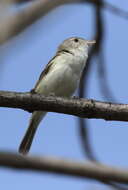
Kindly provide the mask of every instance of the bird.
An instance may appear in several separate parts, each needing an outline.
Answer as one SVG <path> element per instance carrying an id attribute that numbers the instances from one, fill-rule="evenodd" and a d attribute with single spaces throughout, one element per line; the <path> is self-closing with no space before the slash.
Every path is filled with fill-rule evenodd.
<path id="1" fill-rule="evenodd" d="M 57 51 L 54 57 L 51 59 L 42 72 L 34 88 L 33 90 L 32 88 L 32 93 L 43 94 L 41 95 L 47 96 L 52 95 L 62 97 L 71 97 L 74 93 L 79 85 L 82 74 L 87 62 L 89 47 L 97 42 L 94 40 L 87 40 L 83 38 L 79 37 L 70 37 L 62 42 L 58 47 Z M 29 151 L 32 144 L 33 140 L 34 137 L 38 127 L 43 118 L 45 117 L 47 112 L 43 111 L 34 111 L 30 119 L 28 128 L 23 138 L 19 147 L 19 153 L 26 155 Z"/>

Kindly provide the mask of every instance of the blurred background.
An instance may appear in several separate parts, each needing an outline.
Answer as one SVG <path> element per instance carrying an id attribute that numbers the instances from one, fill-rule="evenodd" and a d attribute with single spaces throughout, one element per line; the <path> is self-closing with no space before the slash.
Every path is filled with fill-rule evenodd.
<path id="1" fill-rule="evenodd" d="M 0 45 L 0 89 L 4 90 L 22 92 L 30 91 L 34 86 L 42 70 L 55 53 L 58 46 L 64 39 L 74 36 L 82 37 L 88 39 L 92 39 L 97 38 L 96 33 L 99 32 L 97 49 L 92 51 L 91 56 L 90 66 L 85 72 L 86 77 L 81 86 L 86 85 L 83 89 L 84 97 L 98 100 L 122 103 L 128 103 L 128 91 L 127 87 L 128 75 L 128 61 L 127 57 L 128 53 L 128 16 L 121 14 L 103 6 L 99 11 L 92 3 L 76 4 L 61 5 L 48 13 L 44 18 L 43 16 L 22 32 L 4 43 Z M 87 133 L 89 148 L 93 156 L 101 162 L 112 166 L 116 166 L 124 168 L 128 168 L 128 153 L 127 149 L 128 141 L 128 123 L 124 122 L 119 122 L 99 120 L 94 119 L 88 120 L 85 126 L 87 131 L 80 132 L 80 122 L 77 117 L 70 116 L 62 114 L 48 113 L 44 120 L 42 121 L 38 130 L 31 149 L 30 154 L 46 156 L 52 156 L 74 160 L 86 160 L 89 158 L 85 143 L 85 147 L 82 138 L 83 133 Z M 111 188 L 96 181 L 86 180 L 50 174 L 35 173 L 23 171 L 13 171 L 6 169 L 0 169 L 1 185 L 1 189 L 32 189 L 59 189 L 63 190 L 68 189 L 80 190 L 85 189 L 92 190 L 109 189 Z M 27 128 L 30 114 L 24 111 L 16 109 L 0 108 L 0 150 L 17 151 L 22 138 Z M 117 0 L 106 0 L 105 3 L 110 3 L 114 6 L 124 11 L 128 11 L 128 1 Z M 12 14 L 25 8 L 32 2 L 19 4 L 15 4 L 4 8 Z M 101 15 L 100 25 L 101 29 L 97 28 L 96 15 Z M 0 18 L 4 19 L 2 13 Z M 76 96 L 80 93 L 76 91 Z M 81 96 L 83 95 L 81 89 Z"/>

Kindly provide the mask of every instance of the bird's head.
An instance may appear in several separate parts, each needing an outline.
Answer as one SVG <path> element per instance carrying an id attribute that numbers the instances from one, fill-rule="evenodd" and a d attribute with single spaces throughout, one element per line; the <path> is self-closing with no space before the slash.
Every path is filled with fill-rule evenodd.
<path id="1" fill-rule="evenodd" d="M 83 38 L 77 37 L 72 37 L 70 38 L 69 38 L 63 41 L 58 48 L 58 51 L 62 51 L 66 50 L 71 52 L 74 53 L 76 51 L 80 51 L 84 53 L 85 51 L 85 54 L 88 54 L 88 50 L 90 46 L 96 43 L 96 41 L 94 40 L 87 40 Z"/>

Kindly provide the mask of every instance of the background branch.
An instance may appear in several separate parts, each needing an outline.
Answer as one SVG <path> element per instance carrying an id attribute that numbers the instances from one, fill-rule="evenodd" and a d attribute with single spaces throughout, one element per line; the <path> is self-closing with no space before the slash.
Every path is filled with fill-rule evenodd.
<path id="1" fill-rule="evenodd" d="M 47 0 L 39 0 L 37 1 L 32 1 L 29 5 L 13 14 L 10 14 L 12 15 L 6 13 L 6 17 L 5 18 L 1 16 L 0 35 L 0 44 L 2 44 L 4 43 L 13 37 L 17 35 L 29 26 L 40 18 L 44 16 L 49 12 L 57 7 L 61 5 L 72 3 L 90 3 L 104 8 L 107 9 L 112 12 L 125 18 L 128 18 L 128 13 L 122 10 L 117 8 L 112 5 L 105 2 L 105 3 L 100 2 L 102 1 L 96 0 L 53 0 L 55 1 Z"/>
<path id="2" fill-rule="evenodd" d="M 94 11 L 95 15 L 94 20 L 95 18 L 94 24 L 95 22 L 95 36 L 92 38 L 96 40 L 96 44 L 91 48 L 89 53 L 89 57 L 87 61 L 86 66 L 83 73 L 81 80 L 79 91 L 79 97 L 81 98 L 86 97 L 88 90 L 88 84 L 89 76 L 91 72 L 90 71 L 92 67 L 92 61 L 94 57 L 100 50 L 101 44 L 102 44 L 103 34 L 103 24 L 104 24 L 101 13 L 102 9 L 100 8 L 103 6 L 104 2 L 99 0 L 98 2 L 99 2 L 98 4 L 94 4 Z M 88 158 L 89 159 L 93 161 L 97 161 L 97 159 L 94 154 L 91 144 L 90 139 L 89 129 L 87 125 L 87 121 L 85 119 L 79 118 L 78 117 L 79 125 L 79 131 L 81 139 L 81 144 L 83 148 L 85 154 Z"/>
<path id="3" fill-rule="evenodd" d="M 23 9 L 19 11 L 14 14 L 8 15 L 5 19 L 4 18 L 0 27 L 0 33 L 2 33 L 2 35 L 0 35 L 0 44 L 2 44 L 6 42 L 8 40 L 21 32 L 27 27 L 33 23 L 41 17 L 44 16 L 53 9 L 56 8 L 56 7 L 67 3 L 79 2 L 82 0 L 57 0 L 53 1 L 49 0 L 37 0 L 39 1 L 34 1 L 29 5 Z"/>
<path id="4" fill-rule="evenodd" d="M 128 171 L 126 170 L 118 169 L 113 167 L 109 167 L 104 165 L 88 162 L 90 163 L 81 162 L 77 162 L 66 160 L 51 158 L 46 157 L 28 156 L 23 156 L 13 153 L 4 152 L 0 152 L 0 166 L 3 167 L 7 167 L 15 169 L 26 170 L 28 170 L 40 172 L 49 172 L 58 174 L 62 174 L 70 176 L 86 178 L 100 180 L 109 180 L 121 183 L 128 184 Z"/>

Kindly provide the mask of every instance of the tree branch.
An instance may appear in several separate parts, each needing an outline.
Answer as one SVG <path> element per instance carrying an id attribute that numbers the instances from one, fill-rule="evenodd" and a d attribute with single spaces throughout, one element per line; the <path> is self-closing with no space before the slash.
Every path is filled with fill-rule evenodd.
<path id="1" fill-rule="evenodd" d="M 93 100 L 86 99 L 72 98 L 68 98 L 56 97 L 52 96 L 46 97 L 38 94 L 26 93 L 21 93 L 5 91 L 0 91 L 0 107 L 18 108 L 31 112 L 36 110 L 40 110 L 44 111 L 62 113 L 77 116 L 85 118 L 92 118 L 110 120 L 124 121 L 128 121 L 128 104 L 119 104 L 108 102 L 104 102 Z"/>
<path id="2" fill-rule="evenodd" d="M 117 169 L 113 167 L 109 167 L 104 165 L 88 162 L 89 163 L 83 162 L 79 162 L 52 158 L 44 157 L 27 156 L 23 156 L 13 153 L 4 152 L 0 152 L 0 166 L 10 168 L 24 170 L 28 170 L 40 172 L 49 172 L 53 173 L 66 175 L 70 176 L 86 178 L 100 180 L 107 180 L 128 184 L 128 172 L 127 170 Z"/>

